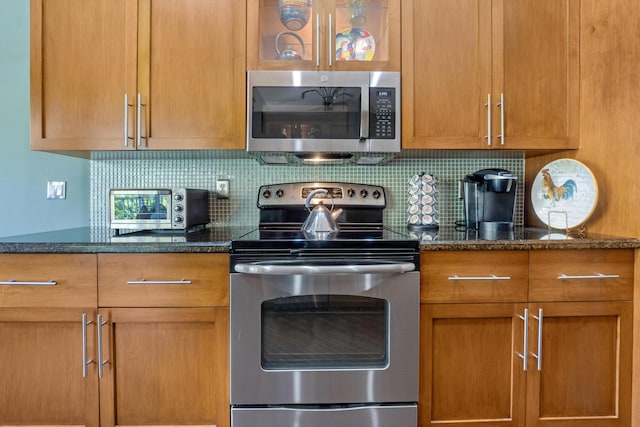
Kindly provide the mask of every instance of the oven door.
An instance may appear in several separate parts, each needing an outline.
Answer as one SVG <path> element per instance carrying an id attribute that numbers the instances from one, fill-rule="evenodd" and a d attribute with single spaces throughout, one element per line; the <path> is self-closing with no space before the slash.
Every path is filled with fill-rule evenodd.
<path id="1" fill-rule="evenodd" d="M 236 405 L 267 405 L 381 403 L 416 402 L 418 397 L 419 311 L 419 274 L 412 263 L 332 259 L 312 261 L 249 262 L 235 265 L 231 278 L 231 404 Z"/>

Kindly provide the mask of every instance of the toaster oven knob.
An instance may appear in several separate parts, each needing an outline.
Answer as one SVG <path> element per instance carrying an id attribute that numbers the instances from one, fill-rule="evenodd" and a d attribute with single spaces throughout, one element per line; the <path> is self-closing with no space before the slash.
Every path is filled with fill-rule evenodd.
<path id="1" fill-rule="evenodd" d="M 281 198 L 284 196 L 284 191 L 282 189 L 278 189 L 276 192 L 276 197 Z"/>
<path id="2" fill-rule="evenodd" d="M 378 190 L 374 190 L 374 193 L 373 191 L 372 195 L 374 198 L 375 199 L 379 199 L 381 196 L 381 192 Z"/>
<path id="3" fill-rule="evenodd" d="M 368 196 L 368 191 L 366 189 L 362 189 L 360 192 L 360 196 L 363 198 L 367 198 Z"/>
<path id="4" fill-rule="evenodd" d="M 178 201 L 182 201 L 183 199 L 183 195 L 181 194 L 175 194 L 174 196 L 174 200 Z"/>
<path id="5" fill-rule="evenodd" d="M 272 195 L 271 191 L 269 190 L 264 190 L 262 194 L 262 195 L 265 199 L 269 199 Z"/>
<path id="6" fill-rule="evenodd" d="M 178 215 L 174 217 L 174 222 L 179 224 L 183 222 L 183 217 Z"/>
<path id="7" fill-rule="evenodd" d="M 183 210 L 183 206 L 181 205 L 175 205 L 174 207 L 174 211 L 177 212 L 182 212 Z"/>
<path id="8" fill-rule="evenodd" d="M 347 193 L 348 197 L 353 198 L 355 195 L 355 190 L 353 188 L 349 188 L 347 191 Z"/>

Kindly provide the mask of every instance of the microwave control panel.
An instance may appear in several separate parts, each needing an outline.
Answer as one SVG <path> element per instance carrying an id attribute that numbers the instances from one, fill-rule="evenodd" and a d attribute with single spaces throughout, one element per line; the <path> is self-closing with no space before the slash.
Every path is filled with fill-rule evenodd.
<path id="1" fill-rule="evenodd" d="M 396 122 L 395 117 L 396 107 L 395 103 L 396 97 L 396 88 L 385 88 L 375 87 L 369 89 L 370 118 L 369 131 L 369 137 L 372 139 L 395 139 L 396 129 Z"/>

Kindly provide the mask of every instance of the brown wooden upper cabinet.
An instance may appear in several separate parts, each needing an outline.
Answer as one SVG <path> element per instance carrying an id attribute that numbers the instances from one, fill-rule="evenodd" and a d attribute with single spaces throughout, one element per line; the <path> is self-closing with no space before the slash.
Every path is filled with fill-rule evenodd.
<path id="1" fill-rule="evenodd" d="M 402 6 L 403 144 L 403 148 L 464 149 L 566 149 L 578 147 L 579 115 L 579 0 L 404 0 Z"/>
<path id="2" fill-rule="evenodd" d="M 212 149 L 245 148 L 245 75 L 246 5 L 243 1 L 210 0 L 31 0 L 31 149 L 54 151 L 77 150 L 188 149 Z"/>
<path id="3" fill-rule="evenodd" d="M 247 0 L 247 65 L 250 70 L 263 69 L 286 70 L 353 70 L 400 71 L 400 0 Z"/>

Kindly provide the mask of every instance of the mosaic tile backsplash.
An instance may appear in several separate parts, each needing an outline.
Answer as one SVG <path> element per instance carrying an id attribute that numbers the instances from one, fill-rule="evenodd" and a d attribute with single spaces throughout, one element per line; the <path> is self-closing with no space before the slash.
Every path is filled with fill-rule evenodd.
<path id="1" fill-rule="evenodd" d="M 408 220 L 408 181 L 413 175 L 424 173 L 436 176 L 439 222 L 441 226 L 449 226 L 464 219 L 463 202 L 458 196 L 459 181 L 467 174 L 486 168 L 503 168 L 515 173 L 519 178 L 516 201 L 515 224 L 523 225 L 524 195 L 524 156 L 522 152 L 495 151 L 451 151 L 415 152 L 416 158 L 412 157 L 412 152 L 405 153 L 384 165 L 370 166 L 326 166 L 262 165 L 242 152 L 232 151 L 200 152 L 169 152 L 97 153 L 91 161 L 90 170 L 91 179 L 90 196 L 90 226 L 105 227 L 109 224 L 108 194 L 109 188 L 128 188 L 177 187 L 200 188 L 214 191 L 216 179 L 230 179 L 230 200 L 212 200 L 211 225 L 254 226 L 258 223 L 257 195 L 260 185 L 289 182 L 316 181 L 363 183 L 384 186 L 388 200 L 384 215 L 386 225 L 396 227 L 406 225 Z"/>

